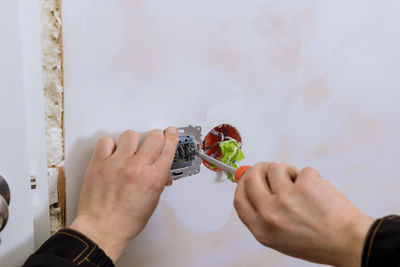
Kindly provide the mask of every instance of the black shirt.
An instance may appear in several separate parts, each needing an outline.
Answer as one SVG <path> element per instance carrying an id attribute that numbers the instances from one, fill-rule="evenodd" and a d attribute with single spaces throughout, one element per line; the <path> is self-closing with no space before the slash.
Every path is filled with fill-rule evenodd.
<path id="1" fill-rule="evenodd" d="M 23 266 L 26 267 L 77 267 L 75 266 L 84 267 L 113 267 L 115 266 L 109 257 L 91 240 L 79 232 L 67 228 L 59 231 L 48 239 L 34 254 L 30 256 Z"/>
<path id="2" fill-rule="evenodd" d="M 370 229 L 364 246 L 362 260 L 362 267 L 400 267 L 400 217 L 396 215 L 392 215 L 376 220 Z"/>

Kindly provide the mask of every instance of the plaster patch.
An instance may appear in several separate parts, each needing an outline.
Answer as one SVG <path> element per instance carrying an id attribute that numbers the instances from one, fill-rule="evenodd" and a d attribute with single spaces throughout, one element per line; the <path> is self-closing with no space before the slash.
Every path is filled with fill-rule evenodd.
<path id="1" fill-rule="evenodd" d="M 330 93 L 328 81 L 327 74 L 326 74 L 312 78 L 309 79 L 305 84 L 302 96 L 304 104 L 305 104 L 306 108 L 311 109 L 313 109 L 321 106 L 324 102 L 328 100 Z"/>

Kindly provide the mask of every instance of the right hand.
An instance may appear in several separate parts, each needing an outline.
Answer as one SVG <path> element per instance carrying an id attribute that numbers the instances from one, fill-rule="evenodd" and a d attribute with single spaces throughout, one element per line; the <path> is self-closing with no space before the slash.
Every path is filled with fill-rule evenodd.
<path id="1" fill-rule="evenodd" d="M 259 242 L 266 246 L 277 250 L 288 255 L 304 259 L 313 262 L 338 266 L 360 267 L 363 247 L 367 233 L 374 220 L 355 207 L 349 200 L 327 181 L 322 179 L 318 171 L 308 167 L 299 172 L 296 168 L 288 164 L 258 163 L 247 171 L 239 182 L 236 191 L 234 203 L 235 208 L 240 218 Z"/>

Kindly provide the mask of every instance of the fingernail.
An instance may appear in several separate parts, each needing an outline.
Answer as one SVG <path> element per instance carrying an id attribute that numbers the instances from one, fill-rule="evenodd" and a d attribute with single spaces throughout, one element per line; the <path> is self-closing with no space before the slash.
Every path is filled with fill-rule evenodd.
<path id="1" fill-rule="evenodd" d="M 168 132 L 172 134 L 178 134 L 178 130 L 174 127 L 170 126 L 172 127 L 168 127 L 166 130 L 166 132 Z"/>

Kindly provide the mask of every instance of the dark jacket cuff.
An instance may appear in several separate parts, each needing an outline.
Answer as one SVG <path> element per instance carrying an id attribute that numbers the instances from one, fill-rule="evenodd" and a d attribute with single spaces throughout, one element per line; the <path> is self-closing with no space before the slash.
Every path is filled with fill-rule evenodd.
<path id="1" fill-rule="evenodd" d="M 373 224 L 370 229 L 364 246 L 362 258 L 362 267 L 383 267 L 381 266 L 390 267 L 400 267 L 400 217 L 396 215 L 390 215 L 377 220 Z"/>
<path id="2" fill-rule="evenodd" d="M 47 240 L 27 261 L 24 266 L 37 266 L 30 263 L 42 262 L 53 258 L 57 258 L 60 261 L 70 262 L 71 266 L 87 267 L 100 266 L 113 267 L 114 265 L 111 260 L 97 244 L 81 233 L 78 232 L 71 229 L 66 228 L 59 231 Z M 53 259 L 52 262 L 58 262 Z M 49 265 L 40 265 L 44 267 Z"/>

